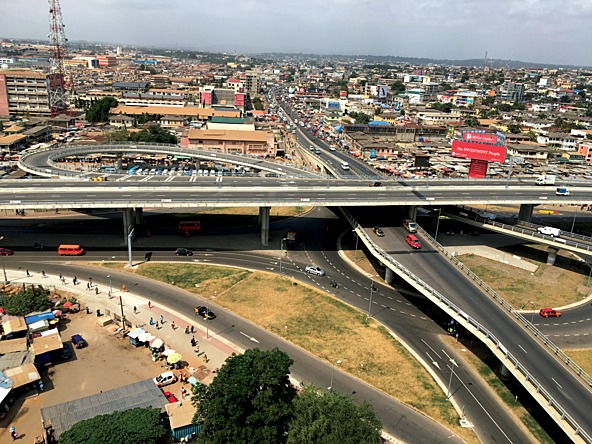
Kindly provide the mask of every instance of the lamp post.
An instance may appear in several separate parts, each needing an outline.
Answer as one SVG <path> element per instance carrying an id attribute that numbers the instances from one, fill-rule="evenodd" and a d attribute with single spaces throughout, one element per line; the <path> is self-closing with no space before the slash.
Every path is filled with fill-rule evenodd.
<path id="1" fill-rule="evenodd" d="M 433 239 L 437 241 L 438 232 L 439 228 L 439 223 L 441 215 L 441 208 L 438 208 L 438 217 L 437 222 L 435 235 Z"/>
<path id="2" fill-rule="evenodd" d="M 356 231 L 354 230 L 351 231 L 355 234 L 356 239 L 355 250 L 355 262 L 357 261 L 358 251 L 358 241 L 359 237 Z"/>
<path id="3" fill-rule="evenodd" d="M 333 383 L 335 366 L 337 363 L 337 365 L 341 364 L 341 360 L 338 360 L 332 363 L 331 379 L 330 380 L 330 385 L 328 388 L 329 391 L 331 391 L 333 387 Z"/>
<path id="4" fill-rule="evenodd" d="M 129 267 L 131 267 L 133 266 L 132 261 L 132 240 L 135 229 L 136 228 L 132 228 L 129 233 L 128 236 L 128 253 Z"/>
<path id="5" fill-rule="evenodd" d="M 531 318 L 531 324 L 533 324 L 535 312 L 536 312 L 536 307 L 535 303 L 531 301 L 530 304 L 534 305 L 533 306 L 533 312 Z"/>
<path id="6" fill-rule="evenodd" d="M 372 317 L 371 312 L 372 300 L 373 292 L 375 291 L 374 288 L 374 284 L 372 280 L 370 282 L 370 295 L 369 302 L 368 317 Z M 377 289 L 376 290 L 377 292 Z"/>
<path id="7" fill-rule="evenodd" d="M 454 366 L 458 366 L 453 357 L 449 360 L 451 363 L 451 374 L 449 382 L 448 390 L 448 394 L 447 398 L 448 400 L 451 396 L 451 386 L 452 380 L 454 373 Z"/>
<path id="8" fill-rule="evenodd" d="M 573 219 L 570 233 L 573 234 L 575 223 L 578 212 L 577 208 L 576 210 L 576 214 L 575 212 Z"/>
<path id="9" fill-rule="evenodd" d="M 106 276 L 108 277 L 106 278 L 109 278 L 110 289 L 109 294 L 109 298 L 111 298 L 113 293 L 112 288 L 113 288 L 112 285 L 112 279 L 110 274 Z"/>

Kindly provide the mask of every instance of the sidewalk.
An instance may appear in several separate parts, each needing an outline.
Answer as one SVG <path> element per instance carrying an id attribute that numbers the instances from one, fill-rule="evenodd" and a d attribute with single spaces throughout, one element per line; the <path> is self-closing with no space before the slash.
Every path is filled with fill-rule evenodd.
<path id="1" fill-rule="evenodd" d="M 93 317 L 98 309 L 103 314 L 113 318 L 112 313 L 121 316 L 121 308 L 120 299 L 123 303 L 123 311 L 126 319 L 133 324 L 133 328 L 140 327 L 158 338 L 162 339 L 168 348 L 172 348 L 183 356 L 182 360 L 187 362 L 189 367 L 202 370 L 195 373 L 195 377 L 205 383 L 211 382 L 217 370 L 232 353 L 240 353 L 244 351 L 222 338 L 211 334 L 206 321 L 199 317 L 191 318 L 151 302 L 151 309 L 148 305 L 149 301 L 140 295 L 118 289 L 113 289 L 113 297 L 109 298 L 110 287 L 93 285 L 91 290 L 87 290 L 88 280 L 79 279 L 79 283 L 74 286 L 71 279 L 66 279 L 65 286 L 60 280 L 58 276 L 48 274 L 44 278 L 40 272 L 30 270 L 31 277 L 27 277 L 26 271 L 6 270 L 8 279 L 11 284 L 18 286 L 24 284 L 39 284 L 46 288 L 66 291 L 75 294 L 83 311 L 88 307 Z M 193 326 L 195 331 L 194 335 L 185 334 L 185 326 Z M 193 335 L 198 343 L 199 347 L 191 347 L 191 341 Z M 150 317 L 159 322 L 159 328 L 150 324 Z M 164 325 L 160 325 L 161 316 L 163 317 Z M 171 328 L 174 322 L 175 328 Z"/>

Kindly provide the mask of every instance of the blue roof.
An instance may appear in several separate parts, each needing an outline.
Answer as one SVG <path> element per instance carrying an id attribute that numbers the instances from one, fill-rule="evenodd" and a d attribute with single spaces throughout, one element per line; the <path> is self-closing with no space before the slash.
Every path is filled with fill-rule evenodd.
<path id="1" fill-rule="evenodd" d="M 25 316 L 25 321 L 27 325 L 29 325 L 42 320 L 48 320 L 56 318 L 52 311 L 47 311 L 49 312 L 46 312 Z"/>
<path id="2" fill-rule="evenodd" d="M 371 121 L 367 124 L 370 126 L 391 126 L 388 122 L 384 121 Z"/>

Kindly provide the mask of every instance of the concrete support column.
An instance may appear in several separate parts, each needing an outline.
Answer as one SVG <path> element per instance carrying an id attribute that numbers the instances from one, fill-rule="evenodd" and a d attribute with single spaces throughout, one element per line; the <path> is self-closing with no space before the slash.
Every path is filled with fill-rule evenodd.
<path id="1" fill-rule="evenodd" d="M 505 365 L 501 364 L 500 373 L 502 377 L 508 378 L 512 375 L 511 374 Z"/>
<path id="2" fill-rule="evenodd" d="M 262 245 L 267 246 L 269 242 L 269 227 L 270 207 L 259 207 L 259 219 L 261 226 L 261 239 Z"/>
<path id="3" fill-rule="evenodd" d="M 556 260 L 557 252 L 560 250 L 554 247 L 550 246 L 548 248 L 547 264 L 554 265 Z"/>
<path id="4" fill-rule="evenodd" d="M 391 269 L 387 267 L 385 270 L 385 282 L 388 284 L 392 284 L 394 277 L 394 273 Z"/>
<path id="5" fill-rule="evenodd" d="M 143 208 L 139 207 L 134 209 L 135 213 L 135 223 L 136 225 L 140 225 L 143 224 Z"/>
<path id="6" fill-rule="evenodd" d="M 127 244 L 128 240 L 128 235 L 131 229 L 134 228 L 134 218 L 133 211 L 131 208 L 127 208 L 123 210 L 123 234 L 124 244 L 128 245 Z M 135 233 L 134 231 L 134 236 L 132 237 L 135 237 Z"/>
<path id="7" fill-rule="evenodd" d="M 416 220 L 417 212 L 417 206 L 407 206 L 406 209 L 407 214 L 408 218 L 409 218 L 415 221 Z"/>
<path id="8" fill-rule="evenodd" d="M 118 153 L 117 158 L 116 168 L 118 172 L 122 170 L 122 155 Z"/>
<path id="9" fill-rule="evenodd" d="M 535 205 L 531 204 L 521 204 L 518 217 L 518 221 L 531 222 L 533 211 Z"/>

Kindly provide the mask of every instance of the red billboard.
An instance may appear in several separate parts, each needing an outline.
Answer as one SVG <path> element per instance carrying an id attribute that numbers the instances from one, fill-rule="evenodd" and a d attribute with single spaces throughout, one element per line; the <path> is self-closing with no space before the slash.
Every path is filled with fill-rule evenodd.
<path id="1" fill-rule="evenodd" d="M 245 102 L 245 94 L 240 93 L 236 93 L 234 97 L 234 104 L 237 106 L 244 106 Z"/>
<path id="2" fill-rule="evenodd" d="M 482 144 L 464 141 L 454 140 L 452 146 L 451 155 L 457 157 L 475 159 L 493 162 L 498 162 L 502 163 L 505 161 L 506 151 L 506 147 L 504 146 Z"/>
<path id="3" fill-rule="evenodd" d="M 498 138 L 496 134 L 466 131 L 463 134 L 463 139 L 466 141 L 483 143 L 492 144 L 494 145 L 498 143 Z"/>
<path id="4" fill-rule="evenodd" d="M 483 160 L 473 159 L 471 161 L 468 177 L 471 178 L 485 178 L 487 171 L 488 166 L 488 162 Z"/>

